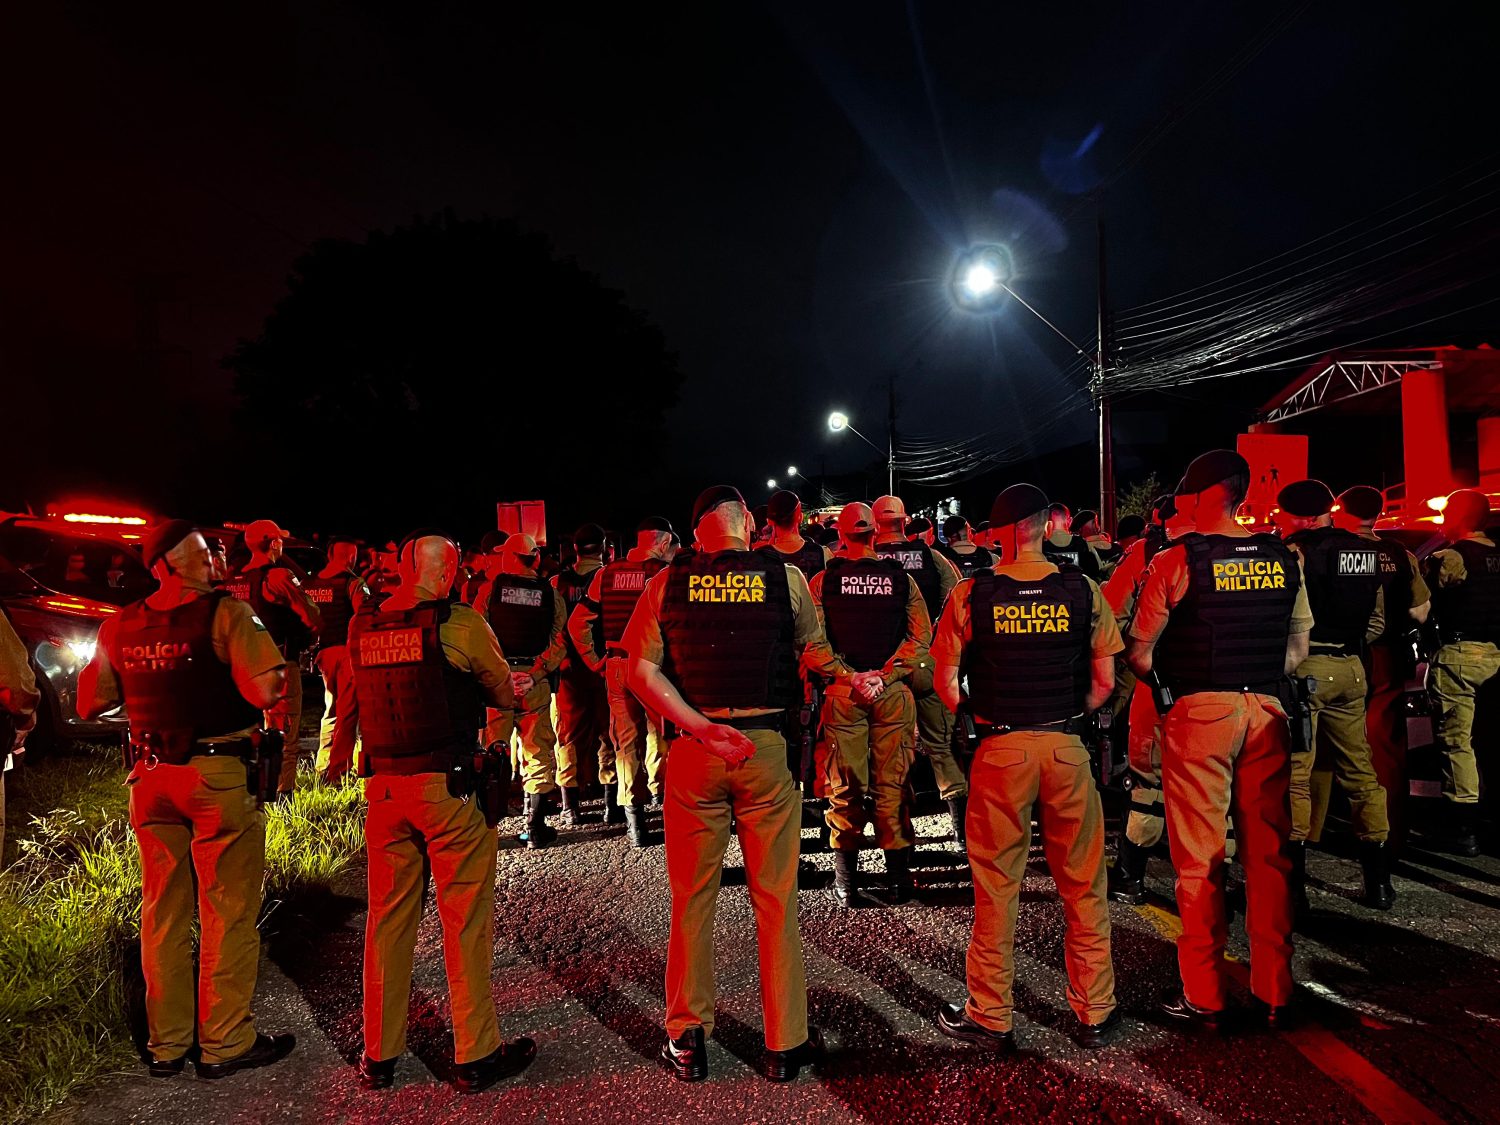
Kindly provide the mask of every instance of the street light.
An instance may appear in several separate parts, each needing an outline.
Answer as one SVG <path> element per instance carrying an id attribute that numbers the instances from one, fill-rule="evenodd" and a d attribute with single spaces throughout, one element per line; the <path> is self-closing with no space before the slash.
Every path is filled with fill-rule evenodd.
<path id="1" fill-rule="evenodd" d="M 777 487 L 777 481 L 774 479 L 768 479 L 766 483 L 767 488 L 774 491 Z"/>
<path id="2" fill-rule="evenodd" d="M 853 433 L 877 451 L 881 452 L 878 446 L 853 426 L 847 415 L 841 412 L 834 412 L 829 415 L 828 422 L 829 429 L 836 433 L 846 430 Z M 886 451 L 888 471 L 888 494 L 894 494 L 894 469 L 895 463 L 893 443 L 889 443 Z"/>

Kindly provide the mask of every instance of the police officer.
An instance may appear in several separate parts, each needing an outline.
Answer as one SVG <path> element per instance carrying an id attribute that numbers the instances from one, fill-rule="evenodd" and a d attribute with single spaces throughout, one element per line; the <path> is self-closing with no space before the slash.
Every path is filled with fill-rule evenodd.
<path id="1" fill-rule="evenodd" d="M 1069 528 L 1074 535 L 1082 538 L 1095 552 L 1101 563 L 1101 567 L 1106 569 L 1120 558 L 1122 551 L 1101 528 L 1098 513 L 1090 509 L 1084 509 L 1075 514 L 1072 518 Z"/>
<path id="2" fill-rule="evenodd" d="M 1365 731 L 1366 680 L 1361 654 L 1365 644 L 1384 633 L 1382 554 L 1369 540 L 1332 525 L 1333 494 L 1321 480 L 1300 480 L 1285 486 L 1278 495 L 1288 544 L 1301 556 L 1305 586 L 1314 619 L 1308 657 L 1297 667 L 1296 676 L 1316 679 L 1317 687 L 1310 701 L 1314 745 L 1293 750 L 1291 783 L 1294 904 L 1304 909 L 1306 844 L 1320 841 L 1330 793 L 1329 776 L 1336 777 L 1349 799 L 1364 880 L 1363 903 L 1385 911 L 1394 904 L 1395 892 L 1391 884 L 1385 792 L 1375 775 Z"/>
<path id="3" fill-rule="evenodd" d="M 797 494 L 788 490 L 779 490 L 770 497 L 767 506 L 767 517 L 772 533 L 770 541 L 755 548 L 798 568 L 809 581 L 824 568 L 833 553 L 819 543 L 811 542 L 802 535 L 803 507 Z"/>
<path id="4" fill-rule="evenodd" d="M 965 841 L 968 782 L 952 751 L 953 717 L 934 688 L 931 654 L 921 654 L 907 684 L 914 695 L 917 712 L 917 728 L 921 752 L 928 758 L 942 800 L 946 803 L 955 840 L 961 844 Z M 907 518 L 902 499 L 890 495 L 878 498 L 872 508 L 877 527 L 875 550 L 878 555 L 895 559 L 906 569 L 921 590 L 930 620 L 936 621 L 948 596 L 960 579 L 955 567 L 922 542 L 909 542 L 904 535 Z"/>
<path id="5" fill-rule="evenodd" d="M 883 850 L 892 901 L 905 902 L 911 891 L 911 855 L 915 842 L 911 820 L 911 790 L 907 775 L 914 757 L 915 702 L 903 681 L 931 644 L 931 625 L 919 588 L 897 561 L 875 554 L 873 511 L 857 501 L 846 506 L 837 519 L 844 552 L 809 582 L 828 645 L 812 647 L 802 662 L 809 672 L 825 681 L 822 723 L 825 735 L 819 772 L 828 801 L 826 816 L 835 869 L 834 896 L 840 907 L 850 907 L 856 890 L 858 856 L 867 819 L 873 820 L 877 845 Z M 873 818 L 868 817 L 866 799 L 873 798 Z"/>
<path id="6" fill-rule="evenodd" d="M 349 646 L 363 726 L 369 904 L 364 954 L 364 1052 L 358 1071 L 364 1089 L 389 1088 L 406 1042 L 413 950 L 423 909 L 427 872 L 433 877 L 444 935 L 443 950 L 453 1018 L 454 1064 L 450 1080 L 461 1093 L 474 1093 L 524 1069 L 535 1057 L 535 1043 L 527 1038 L 501 1042 L 491 982 L 497 837 L 471 793 L 462 788 L 463 766 L 472 769 L 486 704 L 509 716 L 513 707 L 512 674 L 493 633 L 477 612 L 448 597 L 460 564 L 457 546 L 441 534 L 414 533 L 398 550 L 399 587 L 379 605 L 360 610 L 351 624 Z"/>
<path id="7" fill-rule="evenodd" d="M 1100 578 L 1101 564 L 1098 556 L 1091 545 L 1071 530 L 1072 516 L 1067 504 L 1053 503 L 1050 509 L 1050 520 L 1052 529 L 1043 545 L 1045 556 L 1056 565 L 1066 564 L 1077 567 L 1088 577 L 1096 581 Z"/>
<path id="8" fill-rule="evenodd" d="M 239 574 L 224 586 L 235 597 L 250 603 L 286 660 L 286 693 L 266 719 L 268 726 L 284 733 L 285 743 L 282 771 L 278 786 L 279 795 L 289 794 L 295 785 L 302 706 L 301 656 L 314 639 L 320 625 L 318 609 L 303 587 L 301 576 L 284 557 L 284 539 L 291 535 L 274 521 L 261 519 L 248 524 L 243 538 L 251 554 Z"/>
<path id="9" fill-rule="evenodd" d="M 552 842 L 557 834 L 545 820 L 550 793 L 556 791 L 559 772 L 556 754 L 557 738 L 551 718 L 551 676 L 565 658 L 566 607 L 562 596 L 537 573 L 539 553 L 534 537 L 518 532 L 509 536 L 501 548 L 497 573 L 477 597 L 475 610 L 486 618 L 508 659 L 517 703 L 512 714 L 490 711 L 484 740 L 488 746 L 507 745 L 511 739 L 512 720 L 519 735 L 525 825 L 520 838 L 533 850 Z M 578 824 L 578 789 L 563 788 L 563 811 L 569 826 Z"/>
<path id="10" fill-rule="evenodd" d="M 247 759 L 264 711 L 270 711 L 286 689 L 285 660 L 250 606 L 214 588 L 213 557 L 203 536 L 184 520 L 169 520 L 151 529 L 142 543 L 142 557 L 160 588 L 101 625 L 95 657 L 80 674 L 78 710 L 86 720 L 124 702 L 129 712 L 129 816 L 139 847 L 142 872 L 141 952 L 153 1077 L 167 1078 L 180 1074 L 195 1044 L 197 1075 L 211 1079 L 278 1062 L 294 1048 L 293 1036 L 258 1034 L 251 1010 L 261 945 L 257 926 L 264 867 L 265 818 L 247 775 Z M 194 988 L 193 925 L 194 901 L 200 908 L 198 980 Z"/>
<path id="11" fill-rule="evenodd" d="M 15 756 L 19 754 L 26 735 L 35 726 L 35 711 L 40 698 L 25 647 L 16 634 L 4 612 L 0 609 L 0 857 L 3 857 L 5 826 L 5 775 L 13 768 Z"/>
<path id="12" fill-rule="evenodd" d="M 1214 450 L 1194 459 L 1178 488 L 1176 506 L 1196 529 L 1153 558 L 1132 620 L 1127 658 L 1140 680 L 1160 683 L 1169 693 L 1163 730 L 1162 770 L 1169 843 L 1177 877 L 1177 901 L 1183 928 L 1177 947 L 1183 989 L 1162 1004 L 1166 1016 L 1199 1026 L 1216 1026 L 1225 1001 L 1223 867 L 1228 815 L 1233 812 L 1248 894 L 1247 927 L 1251 956 L 1251 989 L 1272 1025 L 1282 1022 L 1292 994 L 1290 861 L 1285 844 L 1290 834 L 1290 733 L 1284 704 L 1277 698 L 1287 675 L 1305 659 L 1312 619 L 1295 554 L 1274 535 L 1250 535 L 1233 517 L 1249 485 L 1249 464 L 1233 450 Z"/>
<path id="13" fill-rule="evenodd" d="M 1455 854 L 1470 857 L 1479 855 L 1480 775 L 1472 742 L 1476 697 L 1481 687 L 1500 672 L 1500 551 L 1486 530 L 1491 516 L 1487 496 L 1468 489 L 1452 492 L 1442 513 L 1449 546 L 1427 558 L 1427 572 L 1441 644 L 1430 663 L 1430 685 L 1438 707 L 1436 736 L 1443 753 L 1444 845 Z"/>
<path id="14" fill-rule="evenodd" d="M 675 552 L 671 522 L 661 517 L 648 517 L 637 526 L 636 544 L 623 559 L 612 561 L 596 571 L 587 594 L 570 616 L 567 628 L 572 645 L 593 671 L 603 674 L 607 685 L 610 711 L 610 736 L 613 742 L 618 783 L 617 792 L 606 793 L 606 800 L 624 808 L 628 840 L 637 848 L 650 846 L 646 817 L 647 804 L 661 791 L 662 743 L 658 720 L 648 714 L 627 686 L 628 662 L 623 645 L 624 631 L 649 578 L 670 562 Z"/>
<path id="15" fill-rule="evenodd" d="M 504 532 L 493 530 L 483 535 L 470 573 L 464 583 L 460 600 L 469 606 L 474 606 L 481 590 L 492 581 L 499 568 L 499 558 L 508 535 Z"/>
<path id="16" fill-rule="evenodd" d="M 1363 655 L 1368 686 L 1366 702 L 1366 732 L 1376 776 L 1385 792 L 1390 830 L 1388 843 L 1395 861 L 1405 840 L 1406 824 L 1405 812 L 1409 786 L 1406 768 L 1407 739 L 1405 705 L 1405 690 L 1413 654 L 1411 632 L 1426 621 L 1431 607 L 1431 595 L 1413 555 L 1399 544 L 1379 537 L 1373 529 L 1384 508 L 1384 495 L 1371 486 L 1355 486 L 1340 494 L 1335 523 L 1372 543 L 1380 553 L 1385 629 L 1381 636 L 1367 646 Z"/>
<path id="17" fill-rule="evenodd" d="M 667 869 L 671 888 L 671 924 L 667 959 L 665 1060 L 680 1081 L 702 1080 L 708 1072 L 705 1040 L 714 1027 L 714 923 L 723 858 L 733 820 L 741 845 L 757 928 L 766 1046 L 761 1072 L 772 1081 L 788 1081 L 822 1056 L 821 1036 L 807 1023 L 807 999 L 796 900 L 801 807 L 785 760 L 784 711 L 798 702 L 795 647 L 827 646 L 802 572 L 748 550 L 755 525 L 738 489 L 724 485 L 708 488 L 694 504 L 693 521 L 699 552 L 678 556 L 670 567 L 650 578 L 623 639 L 630 661 L 629 686 L 647 707 L 673 724 L 678 734 L 667 755 L 664 801 Z"/>
<path id="18" fill-rule="evenodd" d="M 578 821 L 576 806 L 581 786 L 596 779 L 605 791 L 604 820 L 606 824 L 621 820 L 614 794 L 617 778 L 613 746 L 608 736 L 609 712 L 607 689 L 602 675 L 592 669 L 564 632 L 566 655 L 560 667 L 556 701 L 558 746 L 557 750 L 558 784 L 562 788 L 566 823 L 572 824 Z M 602 565 L 604 532 L 597 524 L 583 524 L 573 533 L 577 559 L 551 580 L 564 602 L 564 622 L 586 595 L 595 574 Z"/>
<path id="19" fill-rule="evenodd" d="M 908 522 L 905 529 L 905 535 L 909 542 L 921 542 L 932 548 L 935 543 L 935 531 L 932 523 L 926 516 L 917 516 Z"/>
<path id="20" fill-rule="evenodd" d="M 321 624 L 317 664 L 323 681 L 325 698 L 316 763 L 323 784 L 336 784 L 353 769 L 358 747 L 358 714 L 347 650 L 348 625 L 354 613 L 371 591 L 354 569 L 360 543 L 354 538 L 335 534 L 328 539 L 327 562 L 315 580 L 306 584 L 305 591 L 318 607 Z"/>
<path id="21" fill-rule="evenodd" d="M 967 959 L 968 1002 L 943 1007 L 937 1023 L 944 1034 L 1008 1054 L 1016 1048 L 1013 1028 L 1014 936 L 1016 913 L 1030 850 L 1033 807 L 1038 806 L 1045 856 L 1064 905 L 1068 999 L 1078 1020 L 1077 1041 L 1089 1049 L 1106 1045 L 1118 1032 L 1106 886 L 1103 812 L 1079 730 L 1085 715 L 1103 706 L 1114 686 L 1114 657 L 1123 647 L 1112 612 L 1095 584 L 1073 568 L 1061 572 L 1041 551 L 1049 520 L 1046 495 L 1030 484 L 1017 484 L 999 493 L 990 516 L 1004 556 L 993 572 L 962 582 L 947 603 L 933 648 L 939 692 L 952 710 L 959 709 L 961 671 L 968 675 L 968 704 L 982 739 L 972 767 L 968 850 L 975 891 L 975 922 Z"/>
<path id="22" fill-rule="evenodd" d="M 942 525 L 943 535 L 946 542 L 934 548 L 951 563 L 962 578 L 973 577 L 977 571 L 991 568 L 995 563 L 995 556 L 987 549 L 976 544 L 972 539 L 972 528 L 963 516 L 955 515 L 947 518 Z"/>

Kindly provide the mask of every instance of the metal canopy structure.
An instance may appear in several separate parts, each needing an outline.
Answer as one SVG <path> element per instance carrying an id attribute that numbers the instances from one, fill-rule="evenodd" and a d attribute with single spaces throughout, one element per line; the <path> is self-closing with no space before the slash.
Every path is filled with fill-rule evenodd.
<path id="1" fill-rule="evenodd" d="M 1442 347 L 1429 349 L 1394 350 L 1379 352 L 1336 352 L 1323 356 L 1260 408 L 1255 420 L 1272 424 L 1337 405 L 1357 413 L 1391 408 L 1386 396 L 1374 392 L 1398 388 L 1404 376 L 1413 371 L 1443 370 L 1453 377 L 1448 383 L 1449 408 L 1490 414 L 1500 403 L 1500 353 L 1487 348 L 1469 349 Z"/>

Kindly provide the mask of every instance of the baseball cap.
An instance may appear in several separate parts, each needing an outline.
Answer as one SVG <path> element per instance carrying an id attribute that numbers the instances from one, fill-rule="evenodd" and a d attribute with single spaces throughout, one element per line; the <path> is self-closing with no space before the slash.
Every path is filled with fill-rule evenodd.
<path id="1" fill-rule="evenodd" d="M 1490 510 L 1488 498 L 1484 493 L 1470 489 L 1460 489 L 1449 494 L 1447 505 L 1444 509 L 1445 523 L 1471 523 L 1483 518 Z"/>
<path id="2" fill-rule="evenodd" d="M 1044 492 L 1036 486 L 1025 483 L 1008 486 L 996 497 L 990 515 L 990 524 L 995 528 L 1009 526 L 1048 509 L 1050 504 Z"/>
<path id="3" fill-rule="evenodd" d="M 1248 476 L 1250 471 L 1248 463 L 1243 456 L 1232 450 L 1216 449 L 1201 454 L 1191 462 L 1176 490 L 1177 495 L 1199 494 L 1214 486 L 1235 476 Z"/>
<path id="4" fill-rule="evenodd" d="M 1070 531 L 1075 534 L 1079 534 L 1082 528 L 1098 519 L 1098 513 L 1090 509 L 1082 509 L 1075 514 L 1070 524 Z"/>
<path id="5" fill-rule="evenodd" d="M 1134 514 L 1130 514 L 1121 518 L 1117 525 L 1117 538 L 1121 540 L 1143 534 L 1146 526 L 1144 517 Z"/>
<path id="6" fill-rule="evenodd" d="M 498 549 L 502 548 L 507 538 L 507 533 L 497 530 L 492 530 L 484 534 L 480 541 L 480 551 L 485 554 L 492 553 Z"/>
<path id="7" fill-rule="evenodd" d="M 1377 488 L 1365 485 L 1356 485 L 1344 491 L 1338 498 L 1339 502 L 1343 509 L 1356 519 L 1363 521 L 1374 520 L 1380 516 L 1384 507 L 1384 496 Z"/>
<path id="8" fill-rule="evenodd" d="M 930 520 L 925 517 L 918 516 L 910 521 L 906 526 L 905 530 L 905 534 L 909 536 L 920 534 L 931 530 L 933 525 Z"/>
<path id="9" fill-rule="evenodd" d="M 1335 501 L 1332 492 L 1324 482 L 1314 479 L 1304 479 L 1290 484 L 1279 491 L 1276 502 L 1286 512 L 1293 516 L 1305 518 L 1317 517 L 1330 513 Z"/>
<path id="10" fill-rule="evenodd" d="M 729 485 L 714 485 L 704 490 L 695 501 L 692 517 L 692 525 L 694 529 L 703 517 L 723 504 L 731 502 L 737 502 L 744 506 L 744 498 L 738 489 Z"/>
<path id="11" fill-rule="evenodd" d="M 290 537 L 291 533 L 280 527 L 276 521 L 264 519 L 257 519 L 247 526 L 244 533 L 245 544 L 253 549 L 272 539 L 279 538 L 284 539 Z"/>
<path id="12" fill-rule="evenodd" d="M 969 525 L 964 516 L 954 515 L 946 518 L 942 525 L 942 534 L 945 539 L 950 539 L 955 535 L 961 532 Z"/>
<path id="13" fill-rule="evenodd" d="M 878 523 L 899 518 L 904 522 L 906 515 L 904 504 L 900 497 L 892 495 L 885 495 L 877 499 L 872 508 L 874 518 Z"/>
<path id="14" fill-rule="evenodd" d="M 172 519 L 162 522 L 149 530 L 142 542 L 142 553 L 144 562 L 148 570 L 157 561 L 167 554 L 198 528 L 191 522 L 179 519 Z"/>
<path id="15" fill-rule="evenodd" d="M 518 555 L 531 555 L 536 553 L 538 548 L 535 540 L 532 536 L 522 533 L 513 533 L 507 537 L 501 549 L 507 553 Z"/>
<path id="16" fill-rule="evenodd" d="M 643 519 L 636 527 L 637 533 L 654 532 L 664 532 L 675 535 L 674 530 L 669 520 L 663 517 L 654 516 Z"/>
<path id="17" fill-rule="evenodd" d="M 848 504 L 841 510 L 837 519 L 837 530 L 842 533 L 854 533 L 873 530 L 875 526 L 873 512 L 870 506 L 860 502 L 853 502 Z"/>
<path id="18" fill-rule="evenodd" d="M 766 508 L 768 518 L 773 522 L 783 523 L 791 518 L 800 504 L 800 497 L 794 492 L 785 489 L 776 491 L 769 499 Z"/>
<path id="19" fill-rule="evenodd" d="M 604 540 L 604 531 L 598 524 L 590 522 L 580 525 L 574 532 L 573 537 L 574 547 L 580 550 L 601 547 Z"/>

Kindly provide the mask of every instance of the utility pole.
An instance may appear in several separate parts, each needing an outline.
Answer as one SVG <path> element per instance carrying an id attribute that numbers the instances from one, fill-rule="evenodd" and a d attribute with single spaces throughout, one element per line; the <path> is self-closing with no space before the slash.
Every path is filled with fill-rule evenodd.
<path id="1" fill-rule="evenodd" d="M 1105 380 L 1110 355 L 1109 322 L 1107 306 L 1106 255 L 1102 210 L 1098 222 L 1098 335 L 1094 377 L 1096 403 L 1099 416 L 1099 470 L 1101 494 L 1099 510 L 1102 530 L 1112 536 L 1116 525 L 1116 492 L 1114 468 L 1111 403 Z"/>
<path id="2" fill-rule="evenodd" d="M 888 495 L 895 495 L 894 478 L 895 461 L 894 448 L 897 408 L 895 390 L 895 375 L 891 374 L 888 388 L 889 402 L 888 425 Z"/>

